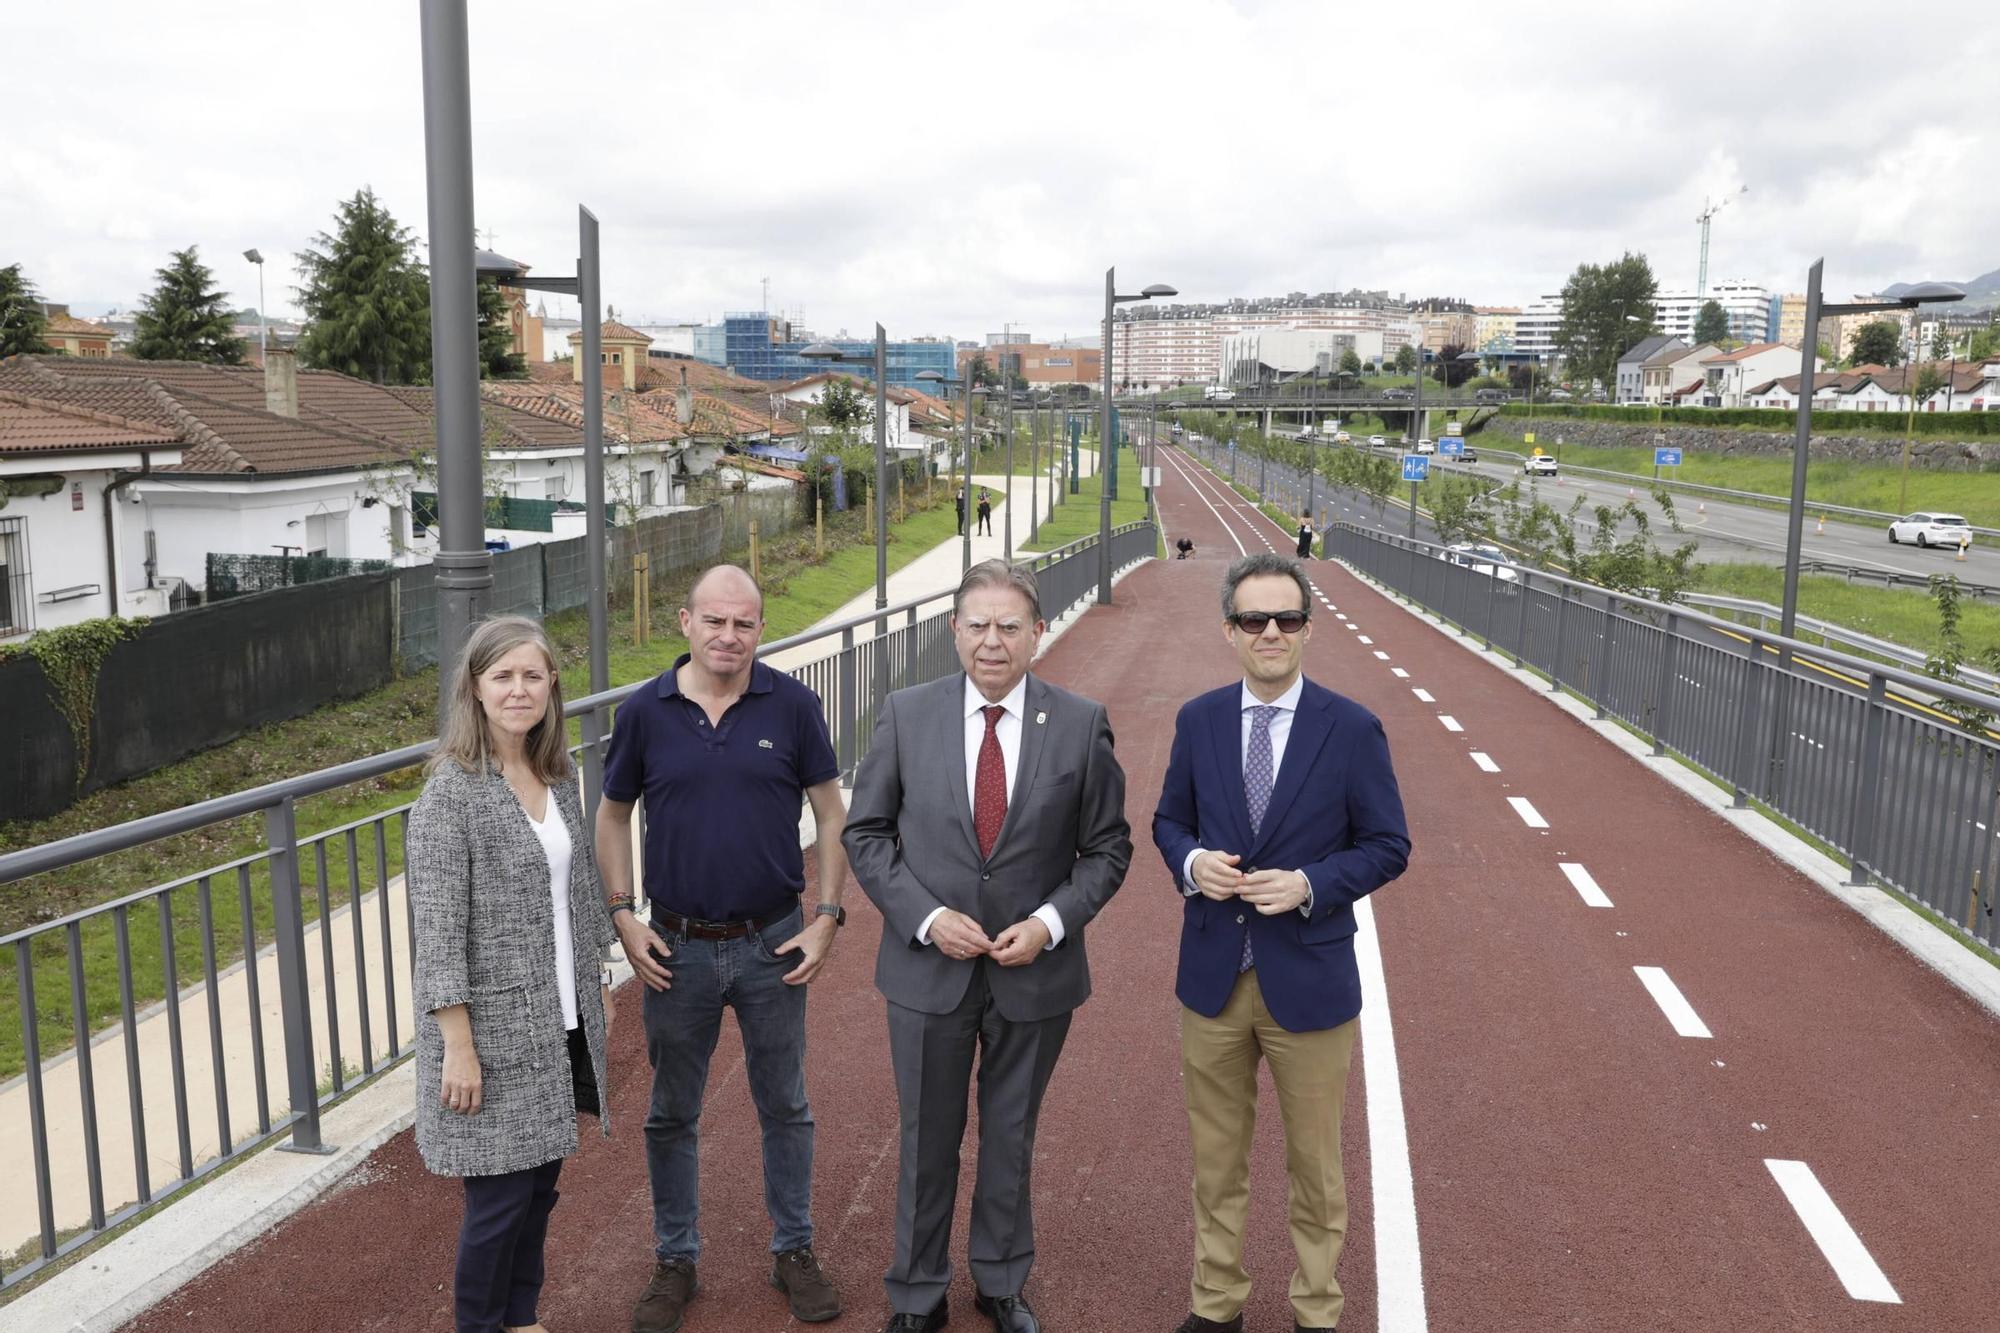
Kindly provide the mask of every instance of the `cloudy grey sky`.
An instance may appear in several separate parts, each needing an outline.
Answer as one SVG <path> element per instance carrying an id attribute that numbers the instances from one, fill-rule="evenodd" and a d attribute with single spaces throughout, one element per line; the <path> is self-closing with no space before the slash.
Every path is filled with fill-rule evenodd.
<path id="1" fill-rule="evenodd" d="M 1747 186 L 1714 223 L 1710 273 L 1798 291 L 1811 258 L 1824 254 L 1830 292 L 1866 291 L 1899 279 L 1966 279 L 2000 266 L 2000 137 L 1989 111 L 2000 29 L 1929 8 L 1907 22 L 1873 4 L 1754 2 L 1705 11 L 1598 3 L 1361 5 L 1321 0 L 1149 0 L 1142 4 L 788 3 L 648 0 L 591 10 L 514 0 L 471 0 L 476 214 L 502 251 L 547 270 L 568 265 L 578 200 L 603 218 L 604 293 L 627 319 L 710 318 L 770 301 L 825 333 L 883 321 L 893 336 L 978 337 L 1009 322 L 1045 338 L 1094 330 L 1108 263 L 1131 285 L 1168 281 L 1193 301 L 1361 286 L 1511 305 L 1556 288 L 1576 263 L 1644 251 L 1665 286 L 1694 283 L 1701 203 Z M 426 231 L 417 0 L 351 0 L 337 5 L 101 0 L 89 7 L 9 5 L 13 122 L 0 145 L 0 264 L 20 261 L 47 297 L 91 313 L 137 300 L 169 249 L 195 243 L 241 302 L 255 303 L 255 272 L 237 256 L 252 244 L 269 256 L 272 310 L 291 306 L 290 258 L 363 183 L 420 236 Z"/>

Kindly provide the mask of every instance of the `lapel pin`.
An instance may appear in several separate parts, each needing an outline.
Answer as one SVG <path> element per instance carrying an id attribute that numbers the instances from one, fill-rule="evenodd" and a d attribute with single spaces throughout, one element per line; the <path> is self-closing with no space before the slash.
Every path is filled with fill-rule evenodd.
<path id="1" fill-rule="evenodd" d="M 1046 712 L 1037 712 L 1035 720 L 1038 726 L 1046 723 Z"/>

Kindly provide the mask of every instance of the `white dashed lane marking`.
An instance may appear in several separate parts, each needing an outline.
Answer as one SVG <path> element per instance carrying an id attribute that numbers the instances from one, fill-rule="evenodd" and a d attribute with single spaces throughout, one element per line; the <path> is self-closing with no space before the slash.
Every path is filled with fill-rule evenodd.
<path id="1" fill-rule="evenodd" d="M 1379 660 L 1389 660 L 1390 654 L 1380 650 L 1375 650 L 1373 656 Z"/>
<path id="2" fill-rule="evenodd" d="M 1391 670 L 1393 675 L 1400 679 L 1407 679 L 1409 673 L 1405 669 L 1398 667 L 1392 667 Z"/>
<path id="3" fill-rule="evenodd" d="M 1589 907 L 1610 908 L 1614 905 L 1584 866 L 1576 863 L 1560 863 L 1560 869 L 1582 899 Z"/>
<path id="4" fill-rule="evenodd" d="M 1506 799 L 1510 805 L 1529 828 L 1545 829 L 1551 827 L 1526 797 L 1511 796 Z"/>
<path id="5" fill-rule="evenodd" d="M 1678 1036 L 1711 1040 L 1712 1033 L 1699 1017 L 1674 983 L 1662 968 L 1649 966 L 1635 966 L 1633 970 L 1668 1020 Z"/>
<path id="6" fill-rule="evenodd" d="M 1412 692 L 1419 701 L 1427 703 L 1434 703 L 1435 699 L 1427 690 L 1420 688 L 1414 688 Z"/>
<path id="7" fill-rule="evenodd" d="M 1500 766 L 1485 753 L 1474 751 L 1470 756 L 1477 766 L 1483 771 L 1489 773 L 1497 773 L 1501 771 Z"/>
<path id="8" fill-rule="evenodd" d="M 1464 731 L 1463 726 L 1452 715 L 1439 715 L 1440 723 L 1449 731 L 1455 733 Z"/>
<path id="9" fill-rule="evenodd" d="M 1858 1300 L 1901 1304 L 1901 1298 L 1806 1162 L 1766 1159 L 1764 1163 L 1851 1298 Z"/>
<path id="10" fill-rule="evenodd" d="M 1372 638 L 1366 635 L 1361 635 L 1358 640 L 1361 644 L 1372 644 Z"/>

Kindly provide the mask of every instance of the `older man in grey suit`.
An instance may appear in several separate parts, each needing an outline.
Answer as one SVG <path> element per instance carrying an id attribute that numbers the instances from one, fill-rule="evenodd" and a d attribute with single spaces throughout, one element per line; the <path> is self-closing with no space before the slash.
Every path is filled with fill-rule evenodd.
<path id="1" fill-rule="evenodd" d="M 843 839 L 855 877 L 884 917 L 875 980 L 885 999 L 902 1126 L 894 1260 L 885 1280 L 893 1311 L 888 1333 L 929 1333 L 946 1323 L 950 1232 L 972 1067 L 978 1052 L 980 1129 L 969 1255 L 980 1310 L 1004 1333 L 1039 1333 L 1039 1322 L 1021 1293 L 1034 1256 L 1030 1174 L 1038 1110 L 1075 1010 L 1090 994 L 1083 931 L 1121 884 L 1132 856 L 1121 773 L 1104 707 L 1027 674 L 1044 629 L 1033 574 L 995 559 L 968 570 L 957 592 L 951 624 L 964 673 L 890 695 L 856 779 Z"/>

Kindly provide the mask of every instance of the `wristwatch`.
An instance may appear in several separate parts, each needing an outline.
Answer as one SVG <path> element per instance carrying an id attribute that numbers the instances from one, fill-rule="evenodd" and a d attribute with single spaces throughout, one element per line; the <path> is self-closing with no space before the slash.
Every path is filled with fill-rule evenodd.
<path id="1" fill-rule="evenodd" d="M 822 902 L 815 906 L 814 916 L 829 916 L 833 918 L 837 928 L 845 925 L 846 912 L 843 906 Z"/>

